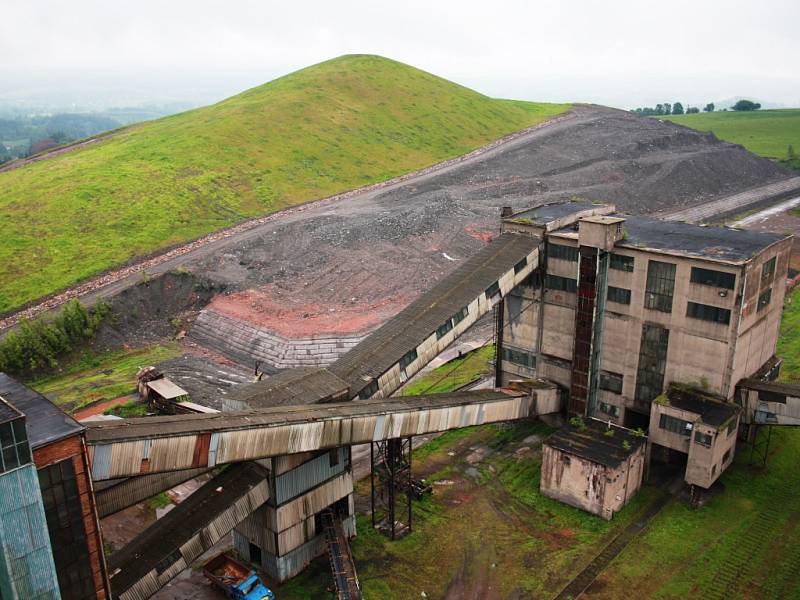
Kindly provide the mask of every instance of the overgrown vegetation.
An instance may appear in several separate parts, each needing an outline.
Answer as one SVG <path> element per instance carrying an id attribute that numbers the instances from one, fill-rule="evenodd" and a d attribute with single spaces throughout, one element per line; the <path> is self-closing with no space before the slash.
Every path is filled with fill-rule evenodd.
<path id="1" fill-rule="evenodd" d="M 147 415 L 147 405 L 143 402 L 139 400 L 130 400 L 130 401 L 117 405 L 103 411 L 103 415 L 111 415 L 126 418 L 143 417 Z"/>
<path id="2" fill-rule="evenodd" d="M 378 182 L 457 156 L 564 111 L 569 106 L 493 99 L 406 65 L 377 56 L 357 55 L 337 58 L 282 77 L 217 104 L 120 130 L 110 139 L 0 175 L 0 314 L 133 258 L 206 234 L 237 222 L 364 185 Z"/>
<path id="3" fill-rule="evenodd" d="M 407 385 L 402 391 L 402 395 L 409 396 L 430 393 L 440 393 L 456 389 L 487 375 L 492 371 L 495 352 L 494 344 L 489 344 L 453 360 L 422 375 Z"/>
<path id="4" fill-rule="evenodd" d="M 109 311 L 108 305 L 101 302 L 90 310 L 86 309 L 78 300 L 72 300 L 54 317 L 40 317 L 33 320 L 21 320 L 18 330 L 11 331 L 0 343 L 0 371 L 21 375 L 29 375 L 45 368 L 53 368 L 57 366 L 60 358 L 76 349 L 84 341 L 91 338 Z"/>
<path id="5" fill-rule="evenodd" d="M 140 367 L 152 365 L 178 356 L 181 352 L 181 347 L 177 342 L 163 344 L 131 349 L 125 349 L 99 354 L 87 351 L 77 360 L 65 368 L 59 373 L 34 381 L 31 386 L 67 411 L 72 411 L 97 401 L 117 398 L 136 391 L 136 373 Z"/>

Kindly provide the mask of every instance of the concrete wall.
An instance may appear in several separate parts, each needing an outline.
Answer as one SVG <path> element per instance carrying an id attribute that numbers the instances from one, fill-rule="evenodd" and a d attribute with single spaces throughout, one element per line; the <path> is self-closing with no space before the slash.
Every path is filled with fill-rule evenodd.
<path id="1" fill-rule="evenodd" d="M 623 508 L 641 486 L 645 458 L 644 445 L 640 446 L 618 468 L 611 468 L 559 450 L 549 446 L 545 443 L 543 447 L 543 457 L 540 486 L 540 491 L 544 495 L 609 520 L 617 512 Z"/>

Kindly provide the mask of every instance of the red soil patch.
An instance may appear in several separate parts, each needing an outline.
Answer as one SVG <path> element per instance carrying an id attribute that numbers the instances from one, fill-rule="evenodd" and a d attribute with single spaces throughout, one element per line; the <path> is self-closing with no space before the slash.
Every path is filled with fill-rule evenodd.
<path id="1" fill-rule="evenodd" d="M 115 406 L 128 402 L 137 398 L 137 395 L 128 395 L 109 400 L 103 400 L 82 408 L 72 413 L 72 417 L 79 421 L 92 416 L 103 414 L 104 411 Z"/>
<path id="2" fill-rule="evenodd" d="M 492 241 L 498 235 L 497 231 L 486 230 L 482 230 L 478 229 L 476 225 L 467 225 L 464 229 L 467 234 L 477 239 L 487 243 Z"/>
<path id="3" fill-rule="evenodd" d="M 270 293 L 271 285 L 259 290 L 250 290 L 226 296 L 216 296 L 209 306 L 213 310 L 291 338 L 326 335 L 354 334 L 364 332 L 397 314 L 409 302 L 402 298 L 385 299 L 374 302 L 341 302 L 334 304 L 323 304 L 295 302 L 289 299 L 276 300 Z"/>

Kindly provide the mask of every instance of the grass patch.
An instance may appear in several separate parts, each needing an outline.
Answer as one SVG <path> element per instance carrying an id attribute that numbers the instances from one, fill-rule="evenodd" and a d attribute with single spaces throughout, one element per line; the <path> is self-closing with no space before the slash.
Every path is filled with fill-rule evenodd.
<path id="1" fill-rule="evenodd" d="M 182 352 L 178 343 L 166 343 L 142 348 L 120 350 L 102 354 L 86 353 L 73 364 L 57 374 L 34 381 L 32 387 L 69 412 L 100 400 L 112 399 L 132 393 L 136 390 L 136 374 L 139 368 L 176 357 Z"/>
<path id="2" fill-rule="evenodd" d="M 778 338 L 776 354 L 784 360 L 781 369 L 781 380 L 787 382 L 800 382 L 800 288 L 796 288 L 786 296 L 782 318 L 780 334 Z"/>
<path id="3" fill-rule="evenodd" d="M 789 145 L 793 145 L 795 151 L 800 152 L 800 109 L 783 109 L 781 110 L 761 110 L 749 112 L 738 112 L 734 111 L 665 116 L 657 118 L 668 120 L 701 131 L 712 131 L 718 138 L 742 145 L 752 152 L 762 156 L 779 160 L 786 160 Z"/>
<path id="4" fill-rule="evenodd" d="M 411 396 L 429 393 L 440 393 L 454 390 L 491 373 L 493 366 L 492 362 L 495 354 L 495 346 L 491 344 L 477 349 L 434 369 L 408 384 L 402 391 L 402 396 Z"/>
<path id="5" fill-rule="evenodd" d="M 158 509 L 164 508 L 172 504 L 172 501 L 165 491 L 154 496 L 147 500 L 147 504 L 150 509 L 154 511 Z"/>
<path id="6" fill-rule="evenodd" d="M 0 314 L 136 257 L 200 236 L 237 222 L 409 172 L 463 154 L 507 134 L 535 124 L 566 110 L 570 106 L 492 99 L 412 67 L 377 56 L 345 56 L 303 69 L 213 105 L 122 129 L 110 139 L 0 175 Z"/>
<path id="7" fill-rule="evenodd" d="M 142 417 L 146 416 L 148 411 L 147 406 L 144 402 L 137 400 L 132 400 L 121 404 L 117 405 L 105 410 L 102 414 L 117 416 L 123 418 L 129 418 Z"/>

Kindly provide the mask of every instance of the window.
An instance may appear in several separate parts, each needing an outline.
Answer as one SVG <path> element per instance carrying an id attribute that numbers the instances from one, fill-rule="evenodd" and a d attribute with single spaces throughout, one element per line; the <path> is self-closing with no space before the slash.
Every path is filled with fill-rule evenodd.
<path id="1" fill-rule="evenodd" d="M 403 370 L 415 360 L 416 360 L 418 356 L 416 348 L 405 354 L 401 359 L 399 363 L 400 370 Z"/>
<path id="2" fill-rule="evenodd" d="M 437 340 L 445 336 L 453 328 L 452 319 L 448 319 L 444 324 L 437 328 L 436 332 Z"/>
<path id="3" fill-rule="evenodd" d="M 616 254 L 612 253 L 610 256 L 610 268 L 623 271 L 629 272 L 633 272 L 634 268 L 634 259 L 633 257 Z"/>
<path id="4" fill-rule="evenodd" d="M 541 287 L 541 275 L 539 271 L 533 271 L 521 284 L 521 285 L 533 288 L 537 288 Z"/>
<path id="5" fill-rule="evenodd" d="M 38 477 L 49 535 L 60 589 L 62 597 L 77 600 L 87 600 L 96 598 L 93 575 L 90 567 L 89 548 L 74 466 L 72 460 L 68 459 L 38 470 Z"/>
<path id="6" fill-rule="evenodd" d="M 31 459 L 30 449 L 28 444 L 24 418 L 17 418 L 16 420 L 0 424 L 0 473 L 17 468 L 18 467 L 30 463 Z"/>
<path id="7" fill-rule="evenodd" d="M 468 312 L 468 308 L 469 307 L 465 306 L 459 312 L 454 315 L 453 319 L 454 325 L 455 325 L 462 321 L 469 314 Z"/>
<path id="8" fill-rule="evenodd" d="M 536 368 L 536 357 L 532 354 L 528 352 L 511 348 L 504 347 L 502 350 L 502 359 L 512 363 L 530 368 Z"/>
<path id="9" fill-rule="evenodd" d="M 329 466 L 332 468 L 338 465 L 340 461 L 339 448 L 334 448 L 329 451 Z"/>
<path id="10" fill-rule="evenodd" d="M 551 290 L 562 291 L 573 293 L 576 293 L 577 289 L 577 280 L 553 275 L 547 275 L 545 283 L 546 288 Z"/>
<path id="11" fill-rule="evenodd" d="M 774 275 L 775 271 L 776 261 L 776 257 L 774 257 L 764 263 L 762 267 L 762 271 L 761 278 L 762 282 L 771 281 Z"/>
<path id="12" fill-rule="evenodd" d="M 688 302 L 686 316 L 691 318 L 729 325 L 731 312 L 726 309 L 692 302 Z"/>
<path id="13" fill-rule="evenodd" d="M 628 305 L 631 301 L 631 290 L 627 289 L 608 286 L 607 296 L 607 300 L 611 302 L 615 302 L 620 304 L 624 304 Z"/>
<path id="14" fill-rule="evenodd" d="M 695 443 L 708 447 L 710 447 L 713 443 L 713 436 L 709 434 L 703 433 L 696 431 L 694 437 Z"/>
<path id="15" fill-rule="evenodd" d="M 600 402 L 598 406 L 600 411 L 608 415 L 615 417 L 619 417 L 620 412 L 620 408 L 617 406 L 603 402 Z"/>
<path id="16" fill-rule="evenodd" d="M 731 449 L 729 448 L 724 454 L 722 458 L 722 463 L 723 465 L 727 463 L 730 458 L 731 454 Z"/>
<path id="17" fill-rule="evenodd" d="M 690 281 L 694 283 L 733 290 L 735 286 L 735 274 L 706 269 L 696 267 L 692 267 Z"/>
<path id="18" fill-rule="evenodd" d="M 578 248 L 564 245 L 550 243 L 548 246 L 548 258 L 558 259 L 576 262 L 578 261 Z"/>
<path id="19" fill-rule="evenodd" d="M 639 362 L 637 370 L 637 376 L 635 394 L 635 400 L 640 403 L 649 403 L 663 391 L 663 382 L 666 364 L 669 338 L 669 330 L 656 325 L 644 324 L 642 328 Z"/>
<path id="20" fill-rule="evenodd" d="M 500 292 L 499 282 L 495 282 L 485 290 L 485 295 L 488 300 Z"/>
<path id="21" fill-rule="evenodd" d="M 358 397 L 361 399 L 368 399 L 375 394 L 378 390 L 378 381 L 373 379 L 373 381 L 360 391 Z"/>
<path id="22" fill-rule="evenodd" d="M 599 375 L 599 388 L 608 391 L 618 394 L 622 394 L 623 382 L 623 375 L 601 371 Z"/>
<path id="23" fill-rule="evenodd" d="M 675 433 L 687 436 L 690 436 L 693 428 L 693 424 L 687 421 L 670 416 L 663 413 L 660 417 L 660 428 Z"/>
<path id="24" fill-rule="evenodd" d="M 728 423 L 727 430 L 727 436 L 730 437 L 737 429 L 737 419 L 735 418 Z"/>
<path id="25" fill-rule="evenodd" d="M 525 257 L 514 265 L 514 273 L 517 274 L 525 268 L 527 267 L 527 257 Z"/>
<path id="26" fill-rule="evenodd" d="M 676 265 L 672 263 L 667 263 L 651 260 L 648 265 L 648 269 L 645 298 L 645 307 L 651 309 L 669 313 L 672 309 Z"/>
<path id="27" fill-rule="evenodd" d="M 759 296 L 758 300 L 757 311 L 760 311 L 770 304 L 771 298 L 771 289 L 764 292 Z"/>

